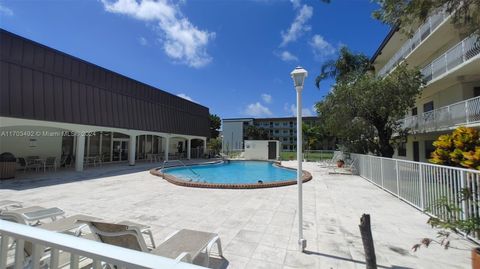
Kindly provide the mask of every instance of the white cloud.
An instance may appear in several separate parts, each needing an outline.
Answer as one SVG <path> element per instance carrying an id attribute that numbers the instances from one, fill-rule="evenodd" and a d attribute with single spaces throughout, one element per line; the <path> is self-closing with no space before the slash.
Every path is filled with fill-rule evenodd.
<path id="1" fill-rule="evenodd" d="M 138 42 L 139 40 L 139 43 L 143 46 L 147 46 L 148 44 L 148 40 L 144 37 L 139 37 Z"/>
<path id="2" fill-rule="evenodd" d="M 264 106 L 258 102 L 255 102 L 257 103 L 248 104 L 244 111 L 245 114 L 249 116 L 256 117 L 264 116 L 268 116 L 272 115 L 272 113 L 268 107 Z"/>
<path id="3" fill-rule="evenodd" d="M 142 21 L 153 22 L 157 23 L 160 35 L 159 39 L 162 40 L 164 52 L 171 58 L 176 61 L 197 68 L 202 67 L 211 62 L 212 58 L 207 52 L 206 48 L 210 41 L 215 38 L 215 33 L 204 30 L 200 30 L 194 25 L 182 14 L 178 5 L 172 3 L 168 0 L 160 0 L 156 1 L 150 0 L 114 0 L 113 2 L 109 0 L 101 0 L 104 5 L 106 11 L 108 12 L 126 15 Z"/>
<path id="4" fill-rule="evenodd" d="M 270 104 L 272 101 L 272 96 L 269 94 L 264 93 L 260 95 L 262 96 L 261 97 L 263 101 L 267 104 Z"/>
<path id="5" fill-rule="evenodd" d="M 334 46 L 333 46 L 320 35 L 316 34 L 317 35 L 314 35 L 309 43 L 311 47 L 316 59 L 321 60 L 322 60 L 326 57 L 336 54 L 336 50 Z"/>
<path id="6" fill-rule="evenodd" d="M 194 102 L 196 101 L 189 96 L 184 93 L 180 93 L 178 94 L 177 95 L 177 96 L 187 100 L 190 101 Z"/>
<path id="7" fill-rule="evenodd" d="M 288 103 L 285 103 L 284 108 L 284 110 L 292 116 L 296 116 L 297 114 L 297 106 L 294 104 L 289 105 Z M 313 116 L 314 114 L 311 109 L 307 108 L 302 108 L 302 117 L 305 116 Z"/>
<path id="8" fill-rule="evenodd" d="M 282 41 L 281 46 L 284 46 L 291 42 L 295 41 L 305 32 L 310 31 L 311 26 L 307 25 L 306 24 L 313 14 L 313 8 L 307 5 L 303 5 L 302 7 L 298 9 L 296 16 L 290 27 L 286 32 L 282 31 L 281 33 L 282 37 Z"/>
<path id="9" fill-rule="evenodd" d="M 290 0 L 290 1 L 295 9 L 299 7 L 300 7 L 301 3 L 301 0 Z"/>
<path id="10" fill-rule="evenodd" d="M 0 14 L 2 14 L 8 16 L 12 16 L 14 15 L 13 10 L 1 4 L 0 5 Z"/>
<path id="11" fill-rule="evenodd" d="M 289 62 L 296 62 L 298 61 L 298 57 L 294 55 L 288 51 L 282 51 L 279 55 L 279 56 L 282 61 Z"/>

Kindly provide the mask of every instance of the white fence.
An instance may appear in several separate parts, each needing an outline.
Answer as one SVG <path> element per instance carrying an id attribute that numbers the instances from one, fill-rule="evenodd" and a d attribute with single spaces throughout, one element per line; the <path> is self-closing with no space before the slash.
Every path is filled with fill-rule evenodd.
<path id="1" fill-rule="evenodd" d="M 451 219 L 464 220 L 467 218 L 480 218 L 480 212 L 479 204 L 480 200 L 480 171 L 417 162 L 366 155 L 356 154 L 351 154 L 352 158 L 357 159 L 358 166 L 357 170 L 360 176 L 366 179 L 386 191 L 394 195 L 420 210 L 442 219 Z M 435 206 L 440 199 L 446 199 L 448 204 L 455 205 L 463 210 L 449 212 L 443 207 Z M 462 199 L 462 190 L 467 188 L 471 191 L 471 197 L 468 199 Z M 480 239 L 480 232 L 475 232 L 469 236 L 476 240 Z"/>
<path id="2" fill-rule="evenodd" d="M 394 68 L 409 54 L 424 40 L 444 21 L 448 18 L 448 15 L 443 8 L 437 13 L 429 17 L 424 24 L 420 26 L 413 36 L 413 37 L 406 41 L 403 45 L 379 72 L 380 77 L 387 74 Z"/>
<path id="3" fill-rule="evenodd" d="M 429 64 L 422 69 L 421 72 L 426 82 L 427 83 L 450 71 L 452 69 L 467 61 L 480 54 L 480 42 L 478 34 L 474 33 L 460 42 L 443 54 L 434 60 Z"/>
<path id="4" fill-rule="evenodd" d="M 0 219 L 0 269 L 4 269 L 12 265 L 14 269 L 29 268 L 37 269 L 46 266 L 49 268 L 57 268 L 64 266 L 76 269 L 80 267 L 85 268 L 102 268 L 105 263 L 113 265 L 117 268 L 131 268 L 135 269 L 144 268 L 181 269 L 195 269 L 206 268 L 146 253 L 141 252 L 102 243 L 65 234 L 57 233 L 38 228 L 6 221 Z M 67 264 L 61 263 L 67 255 Z"/>
<path id="5" fill-rule="evenodd" d="M 303 153 L 303 157 L 304 161 L 317 161 L 327 159 L 331 159 L 334 155 L 335 150 L 304 150 Z M 282 150 L 280 153 L 280 160 L 285 160 L 283 161 L 291 160 L 295 160 L 297 159 L 296 150 Z"/>
<path id="6" fill-rule="evenodd" d="M 465 100 L 418 115 L 408 117 L 399 121 L 403 129 L 409 128 L 412 133 L 419 133 L 437 131 L 450 129 L 460 125 L 466 125 L 478 122 L 480 122 L 480 97 L 477 97 Z"/>

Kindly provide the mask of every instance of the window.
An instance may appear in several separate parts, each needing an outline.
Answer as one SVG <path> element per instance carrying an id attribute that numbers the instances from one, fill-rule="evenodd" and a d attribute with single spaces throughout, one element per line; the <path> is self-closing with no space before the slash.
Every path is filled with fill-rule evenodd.
<path id="1" fill-rule="evenodd" d="M 405 157 L 406 155 L 406 144 L 407 143 L 403 142 L 399 144 L 397 149 L 398 153 L 398 157 L 399 156 Z"/>
<path id="2" fill-rule="evenodd" d="M 418 114 L 418 110 L 416 106 L 415 108 L 412 108 L 411 113 L 412 116 L 414 116 Z"/>
<path id="3" fill-rule="evenodd" d="M 279 130 L 275 130 L 275 132 L 273 133 L 278 134 L 279 132 Z"/>
<path id="4" fill-rule="evenodd" d="M 423 105 L 423 112 L 426 112 L 434 110 L 434 103 L 435 102 L 431 101 L 426 103 Z"/>
<path id="5" fill-rule="evenodd" d="M 289 124 L 287 122 L 283 122 L 283 126 L 287 126 Z"/>
<path id="6" fill-rule="evenodd" d="M 279 126 L 279 123 L 277 122 L 275 122 L 275 126 Z"/>

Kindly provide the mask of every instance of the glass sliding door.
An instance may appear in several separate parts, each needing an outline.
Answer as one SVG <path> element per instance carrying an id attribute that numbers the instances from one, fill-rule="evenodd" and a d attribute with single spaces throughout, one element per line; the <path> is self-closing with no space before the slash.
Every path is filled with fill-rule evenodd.
<path id="1" fill-rule="evenodd" d="M 112 161 L 124 161 L 128 160 L 128 141 L 122 140 L 114 140 L 113 143 L 113 148 Z"/>

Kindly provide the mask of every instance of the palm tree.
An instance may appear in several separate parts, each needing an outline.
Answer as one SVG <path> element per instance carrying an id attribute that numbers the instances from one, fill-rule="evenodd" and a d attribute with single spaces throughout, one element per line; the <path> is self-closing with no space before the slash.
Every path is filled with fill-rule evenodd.
<path id="1" fill-rule="evenodd" d="M 254 139 L 258 139 L 259 133 L 259 131 L 257 127 L 253 125 L 248 125 L 246 129 L 246 135 L 249 139 L 254 140 Z"/>
<path id="2" fill-rule="evenodd" d="M 303 135 L 306 143 L 305 145 L 307 148 L 307 150 L 309 150 L 313 147 L 320 141 L 323 136 L 321 129 L 318 125 L 310 125 L 303 123 L 302 128 Z"/>
<path id="3" fill-rule="evenodd" d="M 321 68 L 321 73 L 316 77 L 315 82 L 316 87 L 319 88 L 320 86 L 320 82 L 328 78 L 334 78 L 337 82 L 342 81 L 353 78 L 357 76 L 365 73 L 369 71 L 373 71 L 374 67 L 367 56 L 363 54 L 355 54 L 350 51 L 347 47 L 341 47 L 338 59 L 328 61 L 323 64 Z"/>

